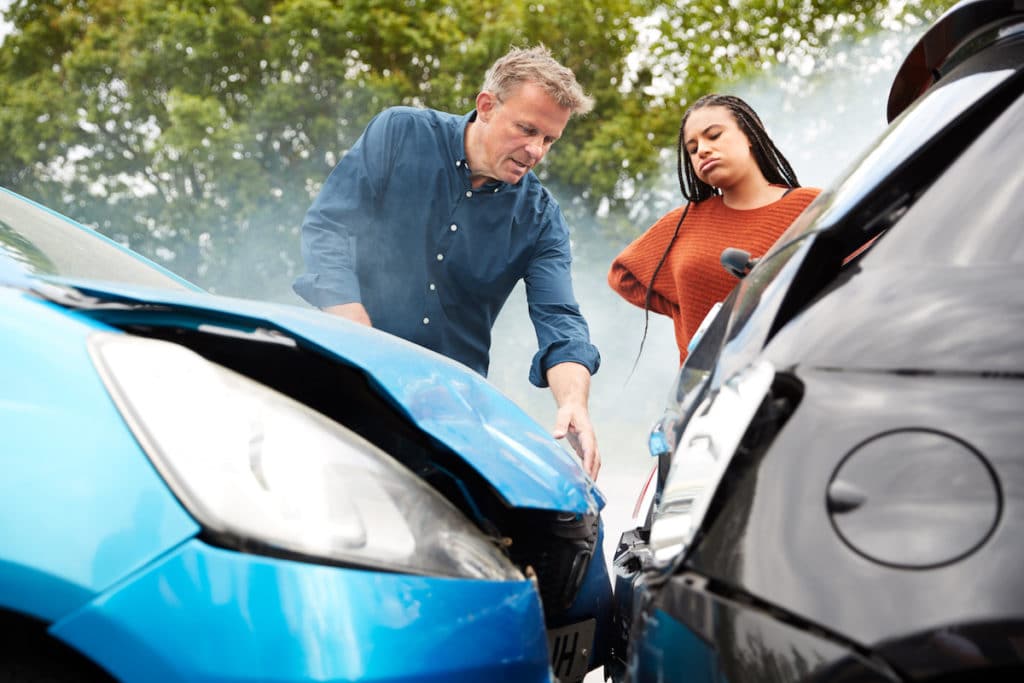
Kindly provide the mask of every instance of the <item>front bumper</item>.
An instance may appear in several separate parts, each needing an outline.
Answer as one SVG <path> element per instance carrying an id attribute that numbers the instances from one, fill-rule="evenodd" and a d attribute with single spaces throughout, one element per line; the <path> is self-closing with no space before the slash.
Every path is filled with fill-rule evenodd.
<path id="1" fill-rule="evenodd" d="M 636 552 L 636 536 L 625 533 L 616 559 L 617 633 L 623 636 L 619 646 L 625 654 L 612 669 L 613 680 L 640 683 L 684 680 L 690 683 L 782 683 L 840 681 L 847 683 L 899 681 L 899 677 L 883 662 L 866 655 L 854 645 L 772 611 L 770 607 L 717 593 L 703 577 L 684 571 L 659 580 L 655 574 L 642 572 L 629 553 Z"/>
<path id="2" fill-rule="evenodd" d="M 550 681 L 543 614 L 535 586 L 530 581 L 498 582 L 415 576 L 316 565 L 238 553 L 191 540 L 52 626 L 51 631 L 121 680 L 262 681 L 322 680 L 343 681 Z"/>

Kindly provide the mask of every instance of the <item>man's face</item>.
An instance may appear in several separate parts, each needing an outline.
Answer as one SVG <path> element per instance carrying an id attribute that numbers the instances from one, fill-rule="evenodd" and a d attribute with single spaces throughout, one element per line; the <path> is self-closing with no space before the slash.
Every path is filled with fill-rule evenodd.
<path id="1" fill-rule="evenodd" d="M 560 106 L 538 84 L 524 83 L 503 100 L 499 100 L 495 94 L 485 91 L 477 96 L 478 145 L 475 150 L 467 150 L 475 187 L 493 179 L 515 184 L 543 158 L 552 145 L 561 135 L 571 115 L 571 110 Z"/>

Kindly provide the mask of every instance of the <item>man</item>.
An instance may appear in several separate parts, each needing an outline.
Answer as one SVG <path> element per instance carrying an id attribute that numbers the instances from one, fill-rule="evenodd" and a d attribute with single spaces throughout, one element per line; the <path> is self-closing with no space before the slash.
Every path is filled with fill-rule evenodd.
<path id="1" fill-rule="evenodd" d="M 572 292 L 568 229 L 560 208 L 532 171 L 559 137 L 573 114 L 585 114 L 594 106 L 569 69 L 556 62 L 544 46 L 512 50 L 489 68 L 474 111 L 462 116 L 426 109 L 392 107 L 377 115 L 330 175 L 304 219 L 301 246 L 308 271 L 293 284 L 296 292 L 316 307 L 359 323 L 376 327 L 448 356 L 487 376 L 492 325 L 515 284 L 523 278 L 539 348 L 530 368 L 530 382 L 539 387 L 550 386 L 558 407 L 553 436 L 568 438 L 590 476 L 596 478 L 601 462 L 588 407 L 590 377 L 601 361 Z"/>

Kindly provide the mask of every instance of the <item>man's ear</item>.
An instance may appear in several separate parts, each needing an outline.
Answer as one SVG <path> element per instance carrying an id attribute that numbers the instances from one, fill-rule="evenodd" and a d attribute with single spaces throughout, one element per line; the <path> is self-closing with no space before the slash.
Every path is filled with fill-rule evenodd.
<path id="1" fill-rule="evenodd" d="M 494 110 L 498 106 L 499 102 L 495 94 L 488 91 L 481 91 L 476 98 L 476 102 L 477 118 L 485 122 L 489 119 Z"/>

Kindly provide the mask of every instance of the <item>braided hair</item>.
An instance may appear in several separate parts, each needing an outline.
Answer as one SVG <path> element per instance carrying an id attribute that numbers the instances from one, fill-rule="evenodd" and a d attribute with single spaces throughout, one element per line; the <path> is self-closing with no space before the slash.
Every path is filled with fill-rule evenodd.
<path id="1" fill-rule="evenodd" d="M 698 179 L 689 155 L 685 148 L 685 126 L 691 113 L 704 107 L 719 106 L 728 109 L 751 144 L 752 152 L 761 172 L 769 183 L 794 188 L 800 186 L 791 165 L 768 135 L 762 122 L 752 108 L 743 100 L 735 96 L 719 94 L 709 94 L 698 99 L 685 111 L 680 123 L 677 146 L 677 172 L 681 193 L 688 202 L 680 216 L 671 238 L 653 272 L 647 287 L 644 304 L 645 319 L 640 348 L 633 366 L 634 371 L 641 355 L 648 329 L 650 305 L 654 282 L 677 238 L 682 224 L 692 203 L 698 203 L 722 192 Z"/>

